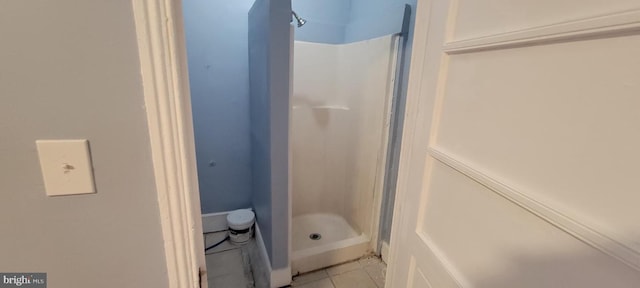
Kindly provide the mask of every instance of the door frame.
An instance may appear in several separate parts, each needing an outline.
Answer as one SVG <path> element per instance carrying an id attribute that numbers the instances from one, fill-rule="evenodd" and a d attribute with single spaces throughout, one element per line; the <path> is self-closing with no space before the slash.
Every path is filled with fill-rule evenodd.
<path id="1" fill-rule="evenodd" d="M 206 268 L 195 155 L 195 146 L 187 66 L 186 49 L 181 0 L 137 0 L 132 3 L 136 29 L 148 126 L 164 244 L 169 288 L 193 287 L 207 287 Z M 421 187 L 421 174 L 426 153 L 426 144 L 429 137 L 429 126 L 423 126 L 431 111 L 419 108 L 425 105 L 421 85 L 423 73 L 429 16 L 429 0 L 417 0 L 416 19 L 406 101 L 400 158 L 392 227 L 391 242 L 389 261 L 390 268 L 398 264 L 397 252 L 401 243 L 398 232 L 405 221 L 401 212 L 403 204 Z M 394 276 L 394 269 L 388 269 L 387 284 Z"/>
<path id="2" fill-rule="evenodd" d="M 182 13 L 182 4 L 180 0 L 137 0 L 132 2 L 137 36 L 145 104 L 155 179 L 163 237 L 169 288 L 195 287 L 207 287 L 206 267 L 195 153 L 195 147 L 187 66 L 186 49 Z"/>
<path id="3" fill-rule="evenodd" d="M 403 126 L 401 138 L 400 155 L 392 221 L 389 256 L 385 287 L 390 287 L 396 277 L 405 276 L 396 274 L 398 265 L 404 265 L 398 252 L 404 243 L 401 231 L 410 231 L 408 226 L 410 221 L 403 212 L 403 208 L 416 201 L 420 196 L 427 153 L 433 109 L 428 109 L 433 107 L 434 102 L 425 91 L 430 88 L 423 85 L 423 79 L 425 75 L 427 42 L 432 0 L 417 0 L 415 12 L 415 21 L 407 91 Z"/>

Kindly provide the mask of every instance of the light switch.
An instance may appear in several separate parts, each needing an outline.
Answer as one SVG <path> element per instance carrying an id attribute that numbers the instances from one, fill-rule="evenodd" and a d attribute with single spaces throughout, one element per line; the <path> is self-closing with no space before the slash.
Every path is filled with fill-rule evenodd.
<path id="1" fill-rule="evenodd" d="M 47 196 L 54 196 L 95 193 L 95 188 L 91 160 L 89 149 L 89 144 L 87 140 L 83 139 L 79 140 L 37 140 L 36 143 Z"/>

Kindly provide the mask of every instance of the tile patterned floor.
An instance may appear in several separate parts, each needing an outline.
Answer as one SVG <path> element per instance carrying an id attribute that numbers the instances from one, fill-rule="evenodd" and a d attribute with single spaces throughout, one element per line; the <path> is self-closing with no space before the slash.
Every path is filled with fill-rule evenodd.
<path id="1" fill-rule="evenodd" d="M 259 271 L 254 262 L 258 252 L 254 238 L 249 244 L 238 246 L 226 242 L 206 252 L 207 276 L 209 288 L 242 288 L 265 287 L 265 281 L 260 281 L 267 275 L 258 275 L 265 271 Z M 297 288 L 383 288 L 385 279 L 386 266 L 379 258 L 371 256 L 355 261 L 300 275 L 293 278 L 292 287 Z M 205 234 L 205 247 L 214 244 L 226 237 L 226 232 Z"/>
<path id="2" fill-rule="evenodd" d="M 255 240 L 253 238 L 251 243 L 240 246 L 233 245 L 227 241 L 220 245 L 206 252 L 207 277 L 209 288 L 250 288 L 255 287 L 253 272 L 251 268 L 251 250 L 254 245 Z M 226 237 L 227 232 L 220 232 L 205 234 L 205 246 L 209 246 L 219 242 Z"/>
<path id="3" fill-rule="evenodd" d="M 380 288 L 384 287 L 386 269 L 386 265 L 377 257 L 368 257 L 359 260 L 313 272 L 303 274 L 293 278 L 292 287 L 299 288 Z"/>

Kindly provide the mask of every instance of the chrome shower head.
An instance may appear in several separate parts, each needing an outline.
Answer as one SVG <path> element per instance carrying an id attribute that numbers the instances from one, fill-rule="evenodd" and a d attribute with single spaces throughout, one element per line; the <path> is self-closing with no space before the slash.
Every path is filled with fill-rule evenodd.
<path id="1" fill-rule="evenodd" d="M 295 19 L 296 19 L 297 23 L 297 27 L 301 27 L 308 21 L 298 16 L 296 12 L 292 11 L 292 14 Z"/>

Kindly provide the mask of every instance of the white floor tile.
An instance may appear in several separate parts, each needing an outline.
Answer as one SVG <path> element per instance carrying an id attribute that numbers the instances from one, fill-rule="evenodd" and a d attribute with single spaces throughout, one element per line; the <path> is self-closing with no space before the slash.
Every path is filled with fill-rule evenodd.
<path id="1" fill-rule="evenodd" d="M 378 257 L 374 256 L 368 256 L 370 257 L 366 257 L 359 260 L 358 261 L 361 265 L 363 267 L 368 265 L 380 263 L 381 261 Z"/>
<path id="2" fill-rule="evenodd" d="M 267 284 L 268 280 L 263 280 L 262 274 L 258 274 L 258 280 L 262 283 L 255 283 L 254 278 L 254 271 L 260 272 L 262 262 L 257 259 L 259 257 L 256 244 L 253 238 L 251 242 L 245 245 L 234 245 L 227 241 L 215 248 L 211 249 L 206 253 L 207 279 L 209 284 L 209 288 L 250 288 L 261 287 L 268 288 Z M 227 231 L 208 233 L 204 235 L 205 243 L 208 246 L 216 243 L 223 239 L 227 236 Z M 254 257 L 258 262 L 253 262 Z M 257 264 L 252 267 L 252 263 Z"/>
<path id="3" fill-rule="evenodd" d="M 363 269 L 353 270 L 354 271 L 347 272 L 331 277 L 335 288 L 377 288 L 375 283 Z"/>
<path id="4" fill-rule="evenodd" d="M 358 261 L 352 261 L 354 262 L 350 262 L 343 264 L 331 267 L 326 269 L 328 274 L 332 276 L 336 275 L 355 270 L 360 269 L 361 267 Z"/>
<path id="5" fill-rule="evenodd" d="M 260 250 L 257 245 L 255 240 L 253 240 L 241 249 L 246 250 L 250 260 L 249 264 L 251 269 L 253 281 L 255 285 L 255 288 L 269 288 L 270 286 L 269 280 L 270 274 L 265 264 Z"/>
<path id="6" fill-rule="evenodd" d="M 222 252 L 211 254 L 206 255 L 206 261 L 208 274 L 207 278 L 210 279 L 219 276 L 227 274 L 238 274 L 243 275 L 244 268 L 243 267 L 242 255 L 240 249 L 235 249 Z"/>
<path id="7" fill-rule="evenodd" d="M 307 283 L 299 286 L 295 285 L 292 285 L 292 287 L 301 288 L 335 288 L 330 278 L 325 278 L 323 279 Z"/>
<path id="8" fill-rule="evenodd" d="M 307 273 L 297 276 L 293 278 L 292 286 L 296 287 L 296 285 L 300 285 L 311 282 L 319 280 L 324 278 L 328 278 L 329 276 L 325 270 L 321 270 L 313 272 Z"/>
<path id="9" fill-rule="evenodd" d="M 381 288 L 384 287 L 385 278 L 386 270 L 386 266 L 381 262 L 377 262 L 379 263 L 371 263 L 363 267 L 365 271 L 375 283 L 377 287 Z"/>

